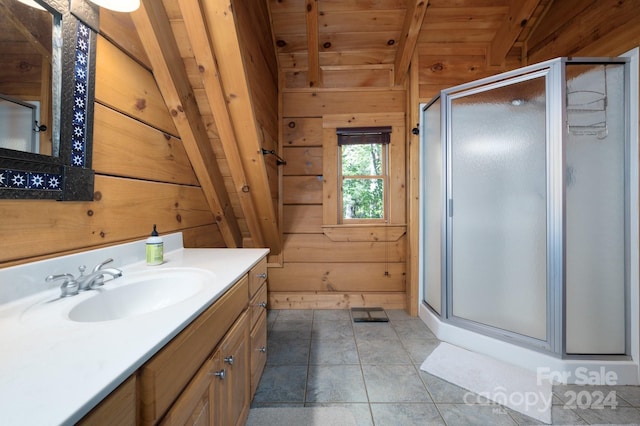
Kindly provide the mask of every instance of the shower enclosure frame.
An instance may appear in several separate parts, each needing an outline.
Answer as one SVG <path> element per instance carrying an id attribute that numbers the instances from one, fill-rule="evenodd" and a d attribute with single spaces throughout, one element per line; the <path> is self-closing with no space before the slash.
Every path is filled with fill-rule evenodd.
<path id="1" fill-rule="evenodd" d="M 632 230 L 637 230 L 638 214 L 637 203 L 638 181 L 637 159 L 633 160 L 631 155 L 637 155 L 636 139 L 631 137 L 632 128 L 637 129 L 631 118 L 632 88 L 637 87 L 637 83 L 632 84 L 630 76 L 633 70 L 637 71 L 637 63 L 632 68 L 632 60 L 627 57 L 613 58 L 559 58 L 446 89 L 421 108 L 421 133 L 426 133 L 424 113 L 438 101 L 440 110 L 440 141 L 442 152 L 441 214 L 440 245 L 440 313 L 427 303 L 427 270 L 424 259 L 420 264 L 421 299 L 426 308 L 445 323 L 506 342 L 564 359 L 583 359 L 620 360 L 629 359 L 632 352 L 631 341 L 631 280 L 637 285 L 637 267 L 632 274 L 631 244 L 638 244 L 638 235 L 632 235 Z M 451 190 L 452 170 L 450 145 L 452 137 L 451 110 L 453 100 L 472 94 L 479 93 L 533 79 L 539 77 L 545 78 L 546 187 L 546 338 L 542 340 L 489 325 L 453 315 L 452 263 L 452 194 Z M 598 354 L 568 354 L 566 346 L 566 228 L 566 175 L 567 112 L 564 103 L 567 98 L 566 67 L 579 64 L 624 64 L 624 118 L 625 122 L 624 163 L 624 228 L 625 240 L 624 255 L 625 353 L 620 355 Z M 426 208 L 425 172 L 421 166 L 421 227 L 420 250 L 423 259 L 427 243 Z M 421 161 L 425 163 L 425 152 L 427 148 L 421 143 Z"/>

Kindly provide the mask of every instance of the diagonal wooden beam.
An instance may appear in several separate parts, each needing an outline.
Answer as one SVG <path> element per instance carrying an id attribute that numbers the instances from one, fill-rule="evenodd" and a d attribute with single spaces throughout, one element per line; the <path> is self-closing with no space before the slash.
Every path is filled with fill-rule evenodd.
<path id="1" fill-rule="evenodd" d="M 401 34 L 401 38 L 396 52 L 394 64 L 394 84 L 399 85 L 403 84 L 407 74 L 413 53 L 415 49 L 420 31 L 428 5 L 428 0 L 408 0 L 406 13 Z"/>
<path id="2" fill-rule="evenodd" d="M 319 49 L 318 14 L 318 0 L 306 0 L 306 21 L 308 53 L 308 60 L 307 83 L 308 87 L 319 87 L 320 85 Z"/>
<path id="3" fill-rule="evenodd" d="M 241 206 L 254 246 L 264 248 L 265 244 L 255 206 L 248 190 L 248 183 L 238 148 L 238 144 L 227 106 L 216 58 L 210 43 L 199 0 L 179 0 L 179 5 L 192 48 L 201 76 L 206 95 L 213 113 L 219 135 Z"/>
<path id="4" fill-rule="evenodd" d="M 494 66 L 498 66 L 503 63 L 509 51 L 526 25 L 531 16 L 541 0 L 511 0 L 509 16 L 505 19 L 500 27 L 497 31 L 489 47 L 489 65 Z"/>
<path id="5" fill-rule="evenodd" d="M 154 76 L 169 110 L 205 196 L 222 234 L 227 247 L 242 247 L 242 236 L 218 166 L 195 100 L 195 96 L 189 83 L 183 61 L 180 55 L 163 3 L 156 0 L 142 0 L 139 10 L 130 14 L 152 66 Z"/>
<path id="6" fill-rule="evenodd" d="M 237 21 L 231 0 L 208 0 L 201 3 L 206 21 L 210 42 L 216 57 L 228 110 L 236 137 L 238 148 L 248 183 L 246 190 L 252 196 L 261 227 L 266 246 L 270 248 L 272 256 L 280 253 L 282 245 L 278 222 L 277 210 L 272 197 L 262 148 L 263 136 L 258 126 L 249 79 L 246 69 L 241 44 L 241 35 L 238 30 Z"/>

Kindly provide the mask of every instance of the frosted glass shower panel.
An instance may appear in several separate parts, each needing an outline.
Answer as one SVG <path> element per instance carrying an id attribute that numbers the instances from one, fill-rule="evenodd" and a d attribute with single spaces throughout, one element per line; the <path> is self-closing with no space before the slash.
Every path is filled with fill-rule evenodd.
<path id="1" fill-rule="evenodd" d="M 566 352 L 572 354 L 625 354 L 625 133 L 624 64 L 568 64 L 566 68 L 567 84 L 567 140 L 565 145 L 566 159 L 566 328 Z"/>
<path id="2" fill-rule="evenodd" d="M 547 291 L 546 214 L 547 208 L 546 165 L 546 73 L 540 73 L 457 94 L 451 98 L 449 155 L 450 169 L 450 208 L 449 217 L 450 234 L 452 310 L 454 316 L 544 341 L 547 337 Z"/>
<path id="3" fill-rule="evenodd" d="M 441 315 L 442 281 L 442 229 L 443 169 L 443 154 L 441 132 L 441 101 L 437 98 L 425 111 L 424 115 L 425 131 L 426 131 L 423 163 L 425 167 L 425 235 L 425 274 L 424 278 L 425 286 L 424 296 L 425 300 L 437 313 Z"/>

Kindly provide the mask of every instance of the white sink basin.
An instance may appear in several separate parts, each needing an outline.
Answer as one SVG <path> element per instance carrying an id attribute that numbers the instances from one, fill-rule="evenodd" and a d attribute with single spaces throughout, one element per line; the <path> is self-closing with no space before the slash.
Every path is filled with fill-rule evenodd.
<path id="1" fill-rule="evenodd" d="M 214 275 L 206 271 L 188 268 L 177 268 L 169 269 L 165 268 L 157 271 L 136 273 L 106 282 L 104 286 L 97 291 L 95 296 L 81 301 L 69 311 L 68 318 L 75 322 L 101 322 L 129 318 L 163 309 L 185 300 L 201 291 L 207 283 L 213 281 Z"/>

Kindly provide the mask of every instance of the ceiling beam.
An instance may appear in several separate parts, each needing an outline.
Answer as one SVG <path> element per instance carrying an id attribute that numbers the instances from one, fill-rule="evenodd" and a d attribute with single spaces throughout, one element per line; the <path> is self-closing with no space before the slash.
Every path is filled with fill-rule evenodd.
<path id="1" fill-rule="evenodd" d="M 417 42 L 420 30 L 424 19 L 425 13 L 428 7 L 428 0 L 407 0 L 407 7 L 399 44 L 396 52 L 394 64 L 394 85 L 402 85 L 407 74 L 409 67 Z"/>
<path id="2" fill-rule="evenodd" d="M 187 154 L 227 246 L 231 248 L 242 247 L 242 236 L 211 145 L 199 113 L 194 94 L 190 85 L 163 3 L 156 0 L 142 0 L 139 9 L 130 14 L 151 64 L 154 76 L 177 129 Z"/>
<path id="3" fill-rule="evenodd" d="M 308 53 L 307 87 L 320 87 L 319 45 L 318 16 L 318 0 L 306 0 L 306 22 Z"/>
<path id="4" fill-rule="evenodd" d="M 272 196 L 263 151 L 263 136 L 259 128 L 253 103 L 250 83 L 245 66 L 236 17 L 230 0 L 208 0 L 201 3 L 206 21 L 210 40 L 216 58 L 225 98 L 236 138 L 238 148 L 248 183 L 245 189 L 252 198 L 262 231 L 263 238 L 272 255 L 280 254 L 282 244 L 278 221 L 277 210 Z"/>
<path id="5" fill-rule="evenodd" d="M 199 0 L 179 0 L 179 5 L 182 16 L 202 80 L 206 96 L 213 113 L 220 139 L 240 203 L 254 246 L 264 247 L 265 243 L 254 203 L 248 189 L 248 184 L 238 147 L 238 143 L 232 123 L 224 93 L 216 58 L 212 48 L 200 5 Z"/>
<path id="6" fill-rule="evenodd" d="M 513 46 L 541 0 L 511 0 L 509 14 L 498 29 L 489 47 L 489 66 L 498 66 L 502 65 L 509 51 Z"/>

